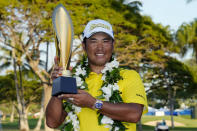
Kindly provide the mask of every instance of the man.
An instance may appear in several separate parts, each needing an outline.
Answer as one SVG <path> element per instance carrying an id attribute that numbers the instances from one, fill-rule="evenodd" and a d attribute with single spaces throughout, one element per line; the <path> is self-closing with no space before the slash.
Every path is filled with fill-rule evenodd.
<path id="1" fill-rule="evenodd" d="M 111 126 L 114 120 L 121 121 L 126 128 L 126 131 L 136 131 L 136 123 L 141 119 L 141 115 L 147 112 L 147 101 L 145 91 L 141 80 L 139 74 L 132 70 L 128 70 L 122 69 L 119 73 L 122 79 L 117 80 L 117 84 L 112 85 L 114 86 L 118 84 L 117 89 L 121 92 L 120 95 L 123 102 L 116 103 L 108 102 L 111 100 L 111 96 L 106 97 L 111 93 L 107 94 L 104 89 L 103 83 L 106 82 L 106 78 L 102 76 L 106 75 L 106 63 L 109 63 L 111 61 L 115 43 L 114 38 L 112 27 L 109 23 L 103 20 L 97 19 L 89 22 L 86 26 L 83 33 L 83 41 L 82 45 L 84 50 L 87 55 L 88 61 L 88 66 L 91 71 L 85 80 L 88 86 L 88 90 L 78 90 L 78 94 L 63 94 L 57 97 L 53 96 L 50 100 L 46 110 L 46 121 L 48 126 L 52 128 L 57 128 L 62 124 L 69 112 L 66 112 L 63 108 L 63 104 L 62 100 L 66 100 L 75 105 L 82 108 L 78 115 L 77 114 L 80 124 L 80 131 L 109 131 L 113 126 L 110 127 L 105 124 L 98 124 L 98 112 L 103 115 L 107 117 L 112 119 Z M 61 75 L 61 68 L 56 66 L 52 74 L 53 79 L 57 77 L 60 72 Z M 106 99 L 98 99 L 102 92 Z M 116 128 L 117 130 L 121 128 Z M 113 69 L 109 69 L 109 71 Z"/>

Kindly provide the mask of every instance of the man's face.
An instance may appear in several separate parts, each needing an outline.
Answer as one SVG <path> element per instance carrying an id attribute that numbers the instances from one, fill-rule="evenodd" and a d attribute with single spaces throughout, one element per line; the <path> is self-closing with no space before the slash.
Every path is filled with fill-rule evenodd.
<path id="1" fill-rule="evenodd" d="M 87 45 L 83 44 L 83 47 L 86 53 L 87 53 L 89 64 L 91 64 L 97 66 L 103 66 L 109 61 L 110 61 L 112 55 L 113 49 L 113 45 L 114 43 L 111 37 L 105 33 L 100 32 L 98 33 L 93 34 L 90 38 L 86 39 L 86 44 Z"/>

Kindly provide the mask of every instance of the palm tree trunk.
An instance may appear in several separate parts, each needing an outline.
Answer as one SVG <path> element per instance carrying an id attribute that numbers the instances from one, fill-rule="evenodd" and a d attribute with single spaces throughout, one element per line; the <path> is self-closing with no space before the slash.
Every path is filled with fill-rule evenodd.
<path id="1" fill-rule="evenodd" d="M 174 108 L 173 101 L 172 98 L 170 103 L 171 103 L 170 109 L 171 121 L 171 128 L 174 128 L 174 123 L 173 114 Z"/>
<path id="2" fill-rule="evenodd" d="M 22 66 L 18 65 L 19 71 L 20 85 L 20 92 L 22 105 L 23 109 L 22 107 L 22 112 L 25 112 L 25 108 L 24 110 L 25 106 L 24 95 L 24 91 L 22 81 L 23 83 L 22 76 L 22 72 L 21 67 Z"/>
<path id="3" fill-rule="evenodd" d="M 14 70 L 15 84 L 16 92 L 17 96 L 18 108 L 19 118 L 20 130 L 23 131 L 29 131 L 29 127 L 28 123 L 27 116 L 24 112 L 24 107 L 21 100 L 20 93 L 18 85 L 17 73 L 16 68 L 16 61 L 15 57 L 13 58 Z M 13 52 L 14 55 L 13 56 L 15 56 L 14 51 Z"/>
<path id="4" fill-rule="evenodd" d="M 28 118 L 28 114 L 27 116 L 28 110 L 26 110 L 26 107 L 24 97 L 24 91 L 22 83 L 22 72 L 21 67 L 22 66 L 18 65 L 19 69 L 19 73 L 20 83 L 20 89 L 19 87 L 20 91 L 21 99 L 22 104 L 21 102 L 22 108 L 22 123 L 20 124 L 23 124 L 23 128 L 24 127 L 26 131 L 29 131 Z"/>
<path id="5" fill-rule="evenodd" d="M 174 128 L 174 124 L 173 113 L 173 109 L 174 107 L 173 102 L 172 98 L 173 100 L 172 95 L 172 90 L 170 86 L 168 84 L 168 97 L 170 109 L 171 123 L 171 128 Z"/>
<path id="6" fill-rule="evenodd" d="M 22 113 L 21 112 L 21 107 L 23 106 L 20 105 L 21 101 L 19 93 L 18 82 L 17 75 L 16 66 L 16 62 L 15 57 L 13 59 L 14 73 L 15 86 L 16 90 L 17 100 L 18 106 L 17 107 L 18 111 L 17 109 L 19 116 L 19 129 L 20 127 L 20 122 L 21 118 L 20 118 Z M 15 55 L 13 52 L 14 56 L 13 54 L 14 57 Z"/>
<path id="7" fill-rule="evenodd" d="M 14 106 L 15 102 L 13 102 L 12 105 L 12 110 L 10 118 L 10 122 L 13 122 L 14 121 L 14 117 L 15 105 Z"/>

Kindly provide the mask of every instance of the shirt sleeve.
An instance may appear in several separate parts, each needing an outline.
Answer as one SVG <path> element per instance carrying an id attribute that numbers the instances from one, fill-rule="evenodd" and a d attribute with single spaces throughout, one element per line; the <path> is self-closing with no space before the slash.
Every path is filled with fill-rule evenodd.
<path id="1" fill-rule="evenodd" d="M 144 86 L 141 79 L 139 74 L 136 71 L 132 70 L 122 70 L 121 73 L 122 78 L 123 76 L 123 80 L 119 81 L 120 91 L 122 92 L 122 96 L 123 102 L 128 103 L 135 103 L 144 105 L 143 115 L 144 114 L 148 112 L 148 110 L 147 99 L 145 91 Z"/>

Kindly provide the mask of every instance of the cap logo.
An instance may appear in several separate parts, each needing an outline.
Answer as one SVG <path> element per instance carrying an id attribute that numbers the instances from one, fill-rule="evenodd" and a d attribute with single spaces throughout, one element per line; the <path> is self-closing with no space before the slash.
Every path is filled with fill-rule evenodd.
<path id="1" fill-rule="evenodd" d="M 110 30 L 110 27 L 104 24 L 100 23 L 96 24 L 92 24 L 90 27 L 89 31 L 90 31 L 98 27 L 100 27 L 104 28 L 108 30 Z"/>

